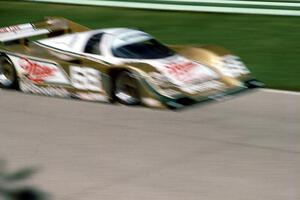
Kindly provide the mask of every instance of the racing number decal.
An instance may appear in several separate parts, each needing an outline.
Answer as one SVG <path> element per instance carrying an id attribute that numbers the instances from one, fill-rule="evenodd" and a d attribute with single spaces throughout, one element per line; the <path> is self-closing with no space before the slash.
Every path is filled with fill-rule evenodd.
<path id="1" fill-rule="evenodd" d="M 102 90 L 101 75 L 100 71 L 97 70 L 92 68 L 86 67 L 71 66 L 70 69 L 70 75 L 73 88 L 74 87 L 81 90 L 87 90 L 101 92 Z"/>

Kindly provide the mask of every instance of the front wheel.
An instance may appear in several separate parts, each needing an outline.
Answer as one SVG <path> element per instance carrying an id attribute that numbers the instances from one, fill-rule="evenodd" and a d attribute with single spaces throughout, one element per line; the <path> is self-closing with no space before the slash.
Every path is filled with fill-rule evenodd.
<path id="1" fill-rule="evenodd" d="M 136 79 L 132 73 L 125 71 L 118 74 L 115 80 L 115 84 L 114 95 L 119 102 L 126 105 L 137 105 L 141 103 L 140 99 L 138 83 L 137 79 Z"/>
<path id="2" fill-rule="evenodd" d="M 13 64 L 12 63 L 6 56 L 1 56 L 0 54 L 0 86 L 1 88 L 10 89 L 16 89 L 17 87 L 17 78 L 16 71 Z"/>

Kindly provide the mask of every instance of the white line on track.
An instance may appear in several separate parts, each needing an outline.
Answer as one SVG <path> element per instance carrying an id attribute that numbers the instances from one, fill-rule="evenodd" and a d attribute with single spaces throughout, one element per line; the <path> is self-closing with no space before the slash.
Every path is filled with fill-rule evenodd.
<path id="1" fill-rule="evenodd" d="M 263 88 L 265 89 L 261 89 L 262 91 L 272 93 L 277 93 L 291 95 L 295 95 L 300 96 L 300 92 L 291 91 L 281 90 L 271 89 L 267 89 Z"/>
<path id="2" fill-rule="evenodd" d="M 300 7 L 300 3 L 281 2 L 274 2 L 256 1 L 251 1 L 227 0 L 164 0 L 162 1 L 171 2 L 176 2 L 181 3 L 179 2 L 186 3 L 201 3 L 220 4 L 228 4 L 245 5 L 249 5 L 266 6 L 274 6 L 293 7 Z M 151 0 L 153 1 L 157 1 L 158 2 L 162 0 Z"/>
<path id="3" fill-rule="evenodd" d="M 81 5 L 85 5 L 104 6 L 110 7 L 133 8 L 142 9 L 163 10 L 180 11 L 203 12 L 214 12 L 225 13 L 248 14 L 257 14 L 270 15 L 291 16 L 300 16 L 300 10 L 294 10 L 272 9 L 251 8 L 229 7 L 205 6 L 181 5 L 166 4 L 154 3 L 143 3 L 131 2 L 119 1 L 85 0 L 76 0 L 78 1 L 70 0 L 27 0 L 29 1 L 40 2 L 61 3 L 65 3 Z"/>

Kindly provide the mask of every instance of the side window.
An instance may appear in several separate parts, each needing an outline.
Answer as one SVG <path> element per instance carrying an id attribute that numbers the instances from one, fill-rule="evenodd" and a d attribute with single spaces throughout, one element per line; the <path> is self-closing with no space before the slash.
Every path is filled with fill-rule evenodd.
<path id="1" fill-rule="evenodd" d="M 88 53 L 100 55 L 101 54 L 100 49 L 100 45 L 101 39 L 103 35 L 103 33 L 99 33 L 94 35 L 88 40 L 88 41 L 84 50 L 85 53 Z"/>

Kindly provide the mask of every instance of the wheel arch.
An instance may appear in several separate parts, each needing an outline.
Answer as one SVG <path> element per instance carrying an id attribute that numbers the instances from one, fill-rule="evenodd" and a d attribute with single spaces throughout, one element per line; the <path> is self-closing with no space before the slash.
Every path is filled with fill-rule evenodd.
<path id="1" fill-rule="evenodd" d="M 134 74 L 138 74 L 137 73 L 135 70 L 128 68 L 130 67 L 124 67 L 120 66 L 118 67 L 113 67 L 109 69 L 107 73 L 105 79 L 104 77 L 104 82 L 103 82 L 105 90 L 106 90 L 109 97 L 111 103 L 112 102 L 113 103 L 117 101 L 117 100 L 114 94 L 115 88 L 115 81 L 118 75 L 123 72 L 129 72 Z"/>
<path id="2" fill-rule="evenodd" d="M 19 78 L 20 80 L 18 73 L 18 72 L 13 61 L 12 60 L 7 54 L 6 52 L 1 52 L 0 50 L 0 59 L 3 57 L 12 65 L 15 72 L 16 80 L 16 81 L 11 88 L 12 89 L 20 90 L 18 89 L 20 89 L 19 84 Z"/>
<path id="3" fill-rule="evenodd" d="M 118 77 L 121 73 L 127 72 L 133 75 L 138 84 L 137 86 L 138 90 L 137 92 L 140 93 L 141 91 L 141 81 L 139 72 L 133 68 L 129 66 L 120 66 L 118 67 L 114 67 L 110 69 L 109 70 L 107 74 L 109 78 L 109 83 L 105 84 L 104 88 L 105 87 L 107 92 L 109 96 L 110 101 L 113 103 L 118 101 L 118 99 L 115 95 L 116 85 L 116 81 Z"/>

